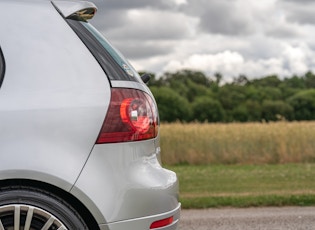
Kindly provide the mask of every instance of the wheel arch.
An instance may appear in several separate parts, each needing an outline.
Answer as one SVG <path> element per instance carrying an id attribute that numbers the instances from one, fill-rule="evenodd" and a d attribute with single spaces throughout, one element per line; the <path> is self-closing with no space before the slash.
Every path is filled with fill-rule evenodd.
<path id="1" fill-rule="evenodd" d="M 55 186 L 44 182 L 34 180 L 26 179 L 3 179 L 5 180 L 0 180 L 0 189 L 3 188 L 10 186 L 10 187 L 14 186 L 27 187 L 34 189 L 43 190 L 56 196 L 57 196 L 62 199 L 73 207 L 80 215 L 84 220 L 89 229 L 98 230 L 100 229 L 99 226 L 91 212 L 88 210 L 82 202 L 70 193 Z"/>

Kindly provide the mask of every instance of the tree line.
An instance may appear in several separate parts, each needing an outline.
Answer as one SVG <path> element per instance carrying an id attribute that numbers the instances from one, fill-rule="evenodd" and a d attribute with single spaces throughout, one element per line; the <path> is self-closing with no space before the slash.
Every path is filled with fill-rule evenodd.
<path id="1" fill-rule="evenodd" d="M 315 120 L 315 75 L 310 71 L 301 76 L 294 75 L 290 77 L 281 79 L 276 75 L 267 76 L 257 79 L 250 80 L 247 76 L 241 75 L 235 78 L 229 83 L 222 83 L 223 76 L 218 72 L 213 76 L 206 76 L 203 72 L 190 70 L 182 70 L 173 73 L 167 72 L 158 78 L 151 72 L 151 78 L 148 84 L 157 102 L 161 121 L 168 122 L 180 121 L 185 122 L 197 121 L 202 122 L 244 122 L 289 120 L 287 121 Z"/>

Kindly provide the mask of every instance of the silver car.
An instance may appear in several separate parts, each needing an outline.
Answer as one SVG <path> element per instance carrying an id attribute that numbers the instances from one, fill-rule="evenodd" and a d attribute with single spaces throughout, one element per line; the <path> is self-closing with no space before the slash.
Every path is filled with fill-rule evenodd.
<path id="1" fill-rule="evenodd" d="M 1 0 L 0 5 L 1 12 L 0 33 L 0 219 L 0 229 L 13 230 L 43 229 L 52 230 L 60 229 L 123 230 L 146 230 L 150 229 L 169 230 L 177 229 L 180 212 L 180 204 L 178 200 L 178 182 L 175 173 L 161 167 L 159 137 L 159 121 L 157 108 L 153 97 L 143 80 L 147 80 L 146 75 L 142 79 L 128 62 L 88 21 L 96 12 L 95 5 L 87 1 L 9 0 Z"/>

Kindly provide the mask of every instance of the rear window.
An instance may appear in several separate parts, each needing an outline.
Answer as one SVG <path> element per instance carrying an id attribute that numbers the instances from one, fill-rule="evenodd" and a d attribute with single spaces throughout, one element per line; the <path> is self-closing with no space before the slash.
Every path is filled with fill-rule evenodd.
<path id="1" fill-rule="evenodd" d="M 5 65 L 4 58 L 1 48 L 0 49 L 0 88 L 1 86 L 3 81 L 5 70 Z"/>
<path id="2" fill-rule="evenodd" d="M 107 39 L 103 37 L 101 33 L 96 30 L 92 25 L 86 22 L 79 21 L 68 19 L 68 23 L 80 38 L 94 56 L 101 66 L 111 81 L 112 80 L 121 80 L 130 81 L 143 82 L 142 81 L 139 75 L 132 66 L 127 60 L 117 49 L 113 47 Z"/>

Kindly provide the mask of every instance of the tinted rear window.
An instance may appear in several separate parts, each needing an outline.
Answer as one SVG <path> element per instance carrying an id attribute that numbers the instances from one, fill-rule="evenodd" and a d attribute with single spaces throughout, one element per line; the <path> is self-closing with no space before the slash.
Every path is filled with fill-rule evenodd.
<path id="1" fill-rule="evenodd" d="M 131 81 L 142 82 L 140 76 L 122 54 L 110 44 L 108 40 L 107 40 L 90 24 L 86 22 L 71 20 L 67 20 L 69 24 L 76 33 L 94 56 L 101 66 L 111 81 L 112 80 L 122 80 Z"/>
<path id="2" fill-rule="evenodd" d="M 1 48 L 0 49 L 0 88 L 1 86 L 3 81 L 5 70 L 5 65 L 4 58 Z"/>

